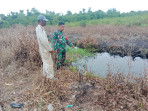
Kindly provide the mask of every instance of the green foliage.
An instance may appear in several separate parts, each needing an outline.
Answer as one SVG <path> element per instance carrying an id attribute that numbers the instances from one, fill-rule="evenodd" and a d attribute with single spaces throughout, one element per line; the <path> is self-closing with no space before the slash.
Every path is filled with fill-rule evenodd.
<path id="1" fill-rule="evenodd" d="M 139 108 L 139 110 L 141 110 L 143 106 L 143 103 L 140 103 Z"/>
<path id="2" fill-rule="evenodd" d="M 20 10 L 19 12 L 9 12 L 11 13 L 6 16 L 4 14 L 0 14 L 0 18 L 2 19 L 3 23 L 4 24 L 0 24 L 0 28 L 13 26 L 11 25 L 16 24 L 22 24 L 26 26 L 26 25 L 31 24 L 36 24 L 37 22 L 37 16 L 40 14 L 42 14 L 46 16 L 49 21 L 48 23 L 47 21 L 47 25 L 57 25 L 59 21 L 67 22 L 66 23 L 66 25 L 69 26 L 81 26 L 85 27 L 87 25 L 106 24 L 114 24 L 132 26 L 132 25 L 141 26 L 148 26 L 148 11 L 132 11 L 128 13 L 121 13 L 115 9 L 110 9 L 106 12 L 100 10 L 93 12 L 92 12 L 90 7 L 87 12 L 86 9 L 81 9 L 83 10 L 78 13 L 71 14 L 73 13 L 71 11 L 67 11 L 67 12 L 65 15 L 46 10 L 46 13 L 40 13 L 37 9 L 33 8 L 31 10 L 27 10 L 27 12 L 28 13 L 24 14 L 24 10 Z"/>
<path id="3" fill-rule="evenodd" d="M 80 26 L 85 27 L 87 25 L 86 21 L 81 21 L 80 24 Z"/>
<path id="4" fill-rule="evenodd" d="M 74 72 L 78 70 L 76 67 L 72 66 L 70 66 L 70 69 Z"/>
<path id="5" fill-rule="evenodd" d="M 66 63 L 70 62 L 74 62 L 78 60 L 78 59 L 83 57 L 86 56 L 91 56 L 94 54 L 90 52 L 86 49 L 84 49 L 78 48 L 74 49 L 70 47 L 67 47 L 67 58 Z"/>
<path id="6" fill-rule="evenodd" d="M 125 25 L 130 27 L 131 26 L 148 26 L 148 14 L 144 14 L 142 15 L 138 15 L 123 17 L 106 18 L 102 19 L 91 20 L 87 21 L 87 25 L 102 25 L 106 24 L 115 25 Z M 69 23 L 66 25 L 70 26 L 79 26 L 78 24 L 80 23 L 78 22 L 72 22 L 74 23 Z"/>
<path id="7" fill-rule="evenodd" d="M 6 27 L 10 27 L 10 25 L 8 21 L 1 20 L 0 23 L 0 28 Z"/>

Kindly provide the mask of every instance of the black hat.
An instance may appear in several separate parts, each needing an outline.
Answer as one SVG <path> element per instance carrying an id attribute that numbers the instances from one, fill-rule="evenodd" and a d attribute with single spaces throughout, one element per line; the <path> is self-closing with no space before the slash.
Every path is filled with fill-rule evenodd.
<path id="1" fill-rule="evenodd" d="M 59 26 L 64 25 L 66 24 L 63 22 L 59 22 L 58 26 L 59 24 Z"/>

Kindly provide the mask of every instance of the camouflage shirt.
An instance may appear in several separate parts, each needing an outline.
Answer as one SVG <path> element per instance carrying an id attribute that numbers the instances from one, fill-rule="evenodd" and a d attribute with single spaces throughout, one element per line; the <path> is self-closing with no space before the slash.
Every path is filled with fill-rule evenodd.
<path id="1" fill-rule="evenodd" d="M 69 45 L 71 47 L 74 45 L 69 41 L 67 37 L 65 37 L 65 33 L 58 30 L 54 32 L 53 35 L 52 42 L 53 50 L 56 50 L 61 52 L 66 51 L 66 45 Z"/>

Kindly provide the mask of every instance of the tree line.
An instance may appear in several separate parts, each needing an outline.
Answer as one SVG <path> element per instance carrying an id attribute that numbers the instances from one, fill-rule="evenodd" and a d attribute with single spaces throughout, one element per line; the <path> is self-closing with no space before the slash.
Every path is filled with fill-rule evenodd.
<path id="1" fill-rule="evenodd" d="M 27 10 L 27 13 L 24 13 L 24 10 L 20 10 L 19 12 L 10 12 L 8 15 L 0 14 L 0 19 L 1 17 L 0 24 L 0 28 L 6 27 L 10 27 L 14 24 L 21 24 L 25 26 L 31 24 L 36 24 L 37 22 L 37 16 L 40 14 L 42 14 L 46 16 L 46 18 L 50 21 L 46 24 L 49 25 L 57 25 L 59 21 L 68 22 L 74 22 L 88 20 L 100 19 L 109 18 L 120 17 L 124 17 L 138 15 L 148 14 L 148 11 L 133 11 L 125 13 L 126 12 L 122 13 L 119 11 L 118 11 L 114 8 L 109 10 L 105 12 L 101 10 L 93 11 L 95 12 L 93 12 L 90 7 L 87 12 L 86 9 L 81 9 L 83 10 L 78 12 L 80 13 L 74 13 L 73 15 L 71 11 L 67 11 L 67 13 L 66 14 L 58 13 L 53 12 L 55 11 L 50 11 L 46 10 L 46 13 L 40 13 L 37 9 L 33 8 L 31 10 Z"/>

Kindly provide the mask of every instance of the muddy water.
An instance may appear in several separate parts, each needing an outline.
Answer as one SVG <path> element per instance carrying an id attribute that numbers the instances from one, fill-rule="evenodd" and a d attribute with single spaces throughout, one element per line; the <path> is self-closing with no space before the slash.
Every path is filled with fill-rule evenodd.
<path id="1" fill-rule="evenodd" d="M 136 76 L 147 74 L 148 74 L 148 59 L 142 59 L 138 57 L 136 57 L 133 61 L 132 57 L 128 56 L 123 57 L 117 56 L 112 56 L 108 53 L 104 52 L 106 53 L 99 53 L 97 54 L 93 57 L 89 57 L 87 58 L 85 57 L 79 60 L 75 63 L 72 63 L 72 65 L 78 68 L 80 72 L 83 72 L 87 70 L 88 72 L 92 72 L 97 75 L 104 77 L 109 73 L 115 74 L 119 74 L 121 73 L 126 75 L 131 74 L 135 75 Z"/>

